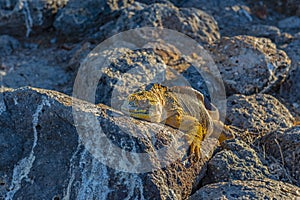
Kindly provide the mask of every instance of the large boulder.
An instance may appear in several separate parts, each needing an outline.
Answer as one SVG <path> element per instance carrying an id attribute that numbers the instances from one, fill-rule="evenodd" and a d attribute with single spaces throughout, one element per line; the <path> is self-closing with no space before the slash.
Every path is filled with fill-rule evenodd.
<path id="1" fill-rule="evenodd" d="M 78 36 L 83 34 L 89 29 L 93 28 L 97 24 L 103 24 L 107 22 L 107 21 L 111 19 L 115 20 L 113 12 L 121 8 L 129 5 L 129 4 L 134 1 L 130 0 L 113 0 L 109 1 L 103 0 L 75 0 L 71 1 L 68 1 L 63 9 L 60 9 L 55 16 L 55 20 L 53 24 L 56 30 L 61 34 L 69 36 Z"/>
<path id="2" fill-rule="evenodd" d="M 186 199 L 191 193 L 193 185 L 203 177 L 203 166 L 212 154 L 216 140 L 210 139 L 203 143 L 202 151 L 203 155 L 202 159 L 195 161 L 185 156 L 185 142 L 181 140 L 181 132 L 166 126 L 133 119 L 125 116 L 121 113 L 103 105 L 95 105 L 71 98 L 58 92 L 27 87 L 15 90 L 7 89 L 1 94 L 0 115 L 0 148 L 1 152 L 0 167 L 0 199 L 7 199 L 130 199 L 134 198 L 145 199 Z"/>
<path id="3" fill-rule="evenodd" d="M 274 173 L 277 177 L 283 181 L 290 182 L 300 187 L 300 167 L 299 163 L 300 155 L 300 129 L 299 125 L 294 127 L 283 132 L 273 132 L 259 139 L 256 143 L 259 146 L 264 150 L 267 156 L 269 156 L 270 164 L 269 164 L 273 169 Z M 275 159 L 270 158 L 276 158 Z"/>
<path id="4" fill-rule="evenodd" d="M 214 155 L 208 164 L 206 176 L 202 182 L 202 185 L 206 185 L 212 183 L 225 182 L 235 180 L 247 180 L 268 178 L 272 178 L 268 170 L 267 166 L 265 166 L 261 160 L 259 153 L 258 153 L 243 141 L 236 139 L 232 140 L 228 140 L 222 143 L 222 150 Z"/>
<path id="5" fill-rule="evenodd" d="M 226 87 L 228 95 L 235 94 L 245 94 L 247 95 L 262 92 L 263 93 L 278 89 L 281 84 L 285 79 L 289 71 L 291 61 L 284 51 L 277 49 L 275 44 L 270 41 L 272 40 L 265 38 L 258 38 L 244 35 L 242 36 L 237 36 L 229 38 L 227 37 L 222 38 L 221 42 L 209 48 L 215 62 L 219 69 Z"/>
<path id="6" fill-rule="evenodd" d="M 111 106 L 119 111 L 124 100 L 133 92 L 152 82 L 161 82 L 164 80 L 166 67 L 165 63 L 158 57 L 152 49 L 142 49 L 132 50 L 128 48 L 117 48 L 101 52 L 97 52 L 97 48 L 90 53 L 88 57 L 82 65 L 77 74 L 76 81 L 84 83 L 87 80 L 95 79 L 94 83 L 97 88 L 95 92 L 95 103 L 102 103 L 106 105 Z"/>
<path id="7" fill-rule="evenodd" d="M 0 59 L 1 70 L 5 71 L 5 76 L 3 76 L 1 82 L 5 87 L 14 88 L 18 88 L 24 86 L 29 86 L 54 90 L 64 92 L 69 91 L 65 86 L 69 83 L 71 78 L 71 74 L 67 72 L 64 68 L 64 64 L 69 58 L 73 51 L 66 51 L 63 49 L 54 47 L 46 48 L 42 47 L 32 48 L 22 48 L 17 40 L 7 36 L 2 36 L 0 39 L 0 43 L 7 45 L 1 47 L 6 49 L 0 53 L 0 57 L 3 53 L 4 55 Z M 3 39 L 1 42 L 1 38 Z"/>
<path id="8" fill-rule="evenodd" d="M 225 98 L 225 90 L 216 90 L 217 86 L 223 86 L 219 78 L 210 72 L 218 71 L 216 66 L 212 66 L 217 70 L 207 69 L 213 61 L 209 61 L 206 51 L 202 48 L 196 49 L 197 43 L 190 39 L 177 38 L 176 44 L 169 44 L 163 41 L 151 42 L 143 41 L 132 36 L 136 33 L 132 30 L 132 34 L 127 34 L 131 38 L 129 42 L 118 40 L 127 37 L 120 34 L 118 38 L 114 37 L 99 45 L 93 50 L 89 54 L 82 62 L 75 79 L 82 83 L 89 82 L 89 86 L 97 87 L 90 96 L 96 95 L 95 98 L 85 99 L 91 102 L 102 103 L 119 110 L 125 99 L 132 93 L 142 88 L 151 83 L 160 83 L 167 86 L 191 86 L 198 90 L 208 97 L 210 95 L 217 99 Z M 185 48 L 180 50 L 175 48 L 185 43 L 192 48 L 185 51 Z M 117 46 L 123 42 L 127 42 L 126 47 L 112 47 L 113 45 Z M 106 43 L 113 43 L 109 49 L 107 49 Z M 208 91 L 208 84 L 213 91 Z M 198 64 L 197 69 L 193 64 Z M 135 44 L 131 42 L 142 43 L 140 44 Z M 84 86 L 82 90 L 87 90 Z"/>
<path id="9" fill-rule="evenodd" d="M 31 1 L 26 0 L 22 1 L 12 0 L 6 1 L 0 1 L 0 34 L 12 34 L 15 36 L 19 36 L 23 37 L 25 36 L 29 36 L 31 32 L 37 33 L 43 30 L 51 27 L 54 21 L 54 17 L 56 12 L 65 5 L 69 1 L 65 0 L 29 0 Z"/>
<path id="10" fill-rule="evenodd" d="M 284 50 L 288 55 L 291 59 L 291 69 L 288 76 L 286 81 L 281 85 L 280 92 L 280 96 L 290 103 L 291 105 L 292 103 L 292 109 L 296 111 L 296 113 L 300 114 L 300 103 L 299 98 L 300 100 L 300 93 L 297 91 L 300 91 L 300 78 L 299 80 L 300 72 L 300 39 L 296 39 L 286 46 Z"/>
<path id="11" fill-rule="evenodd" d="M 277 1 L 269 0 L 264 0 L 263 3 L 264 1 L 267 5 L 269 9 L 270 8 L 274 9 L 274 10 L 287 15 L 295 15 L 300 16 L 300 4 L 299 0 L 275 0 Z"/>
<path id="12" fill-rule="evenodd" d="M 140 3 L 135 3 L 119 11 L 118 17 L 108 22 L 104 25 L 100 27 L 98 32 L 93 36 L 102 40 L 103 40 L 115 34 L 131 29 L 143 27 L 158 27 L 175 30 L 184 34 L 194 39 L 198 42 L 202 44 L 210 44 L 219 40 L 220 36 L 217 23 L 210 15 L 201 10 L 194 8 L 178 8 L 171 4 L 157 3 L 149 5 L 144 4 Z"/>
<path id="13" fill-rule="evenodd" d="M 245 139 L 247 138 L 251 141 L 259 136 L 267 134 L 273 131 L 282 130 L 292 127 L 294 122 L 294 118 L 290 113 L 288 109 L 275 98 L 273 96 L 265 94 L 259 94 L 247 96 L 241 95 L 236 94 L 229 97 L 227 104 L 228 108 L 227 112 L 226 123 L 237 127 L 245 131 L 241 136 L 241 137 Z"/>
<path id="14" fill-rule="evenodd" d="M 247 29 L 253 24 L 260 20 L 251 12 L 251 8 L 246 4 L 246 1 L 242 0 L 226 0 L 228 1 L 214 0 L 209 1 L 203 0 L 187 0 L 180 5 L 182 7 L 191 7 L 200 9 L 205 11 L 209 14 L 214 17 L 217 22 L 220 29 L 221 36 L 232 36 L 244 34 L 247 34 Z"/>
<path id="15" fill-rule="evenodd" d="M 190 198 L 190 200 L 221 199 L 239 199 L 237 200 L 247 199 L 296 199 L 300 198 L 300 188 L 296 186 L 290 184 L 277 181 L 269 179 L 262 180 L 248 180 L 246 181 L 236 180 L 228 182 L 223 182 L 207 185 L 199 190 L 194 194 Z"/>

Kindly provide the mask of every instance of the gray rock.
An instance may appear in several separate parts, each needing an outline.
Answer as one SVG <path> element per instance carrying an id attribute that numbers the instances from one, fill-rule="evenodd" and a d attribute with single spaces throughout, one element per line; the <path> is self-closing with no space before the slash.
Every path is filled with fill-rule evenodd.
<path id="1" fill-rule="evenodd" d="M 299 32 L 300 30 L 300 17 L 294 16 L 287 18 L 279 21 L 278 24 L 279 28 L 285 28 L 294 29 L 298 29 Z"/>
<path id="2" fill-rule="evenodd" d="M 10 0 L 6 1 L 1 1 L 0 8 L 0 34 L 8 34 L 16 36 L 23 36 L 21 37 L 28 36 L 32 32 L 39 32 L 52 26 L 54 19 L 54 15 L 58 9 L 62 7 L 66 4 L 67 0 L 25 0 L 23 1 Z"/>
<path id="3" fill-rule="evenodd" d="M 227 114 L 226 123 L 240 128 L 247 131 L 242 137 L 246 137 L 249 133 L 253 139 L 258 137 L 260 135 L 264 135 L 273 131 L 286 129 L 293 126 L 294 119 L 286 107 L 277 100 L 277 99 L 270 95 L 264 94 L 259 94 L 255 95 L 248 96 L 240 95 L 233 95 L 228 98 L 227 106 L 228 106 Z"/>
<path id="4" fill-rule="evenodd" d="M 166 65 L 166 75 L 165 80 L 162 84 L 169 86 L 189 86 L 199 91 L 206 97 L 210 99 L 217 96 L 219 97 L 223 95 L 225 99 L 225 92 L 223 84 L 219 74 L 215 75 L 212 73 L 215 72 L 213 67 L 218 68 L 214 64 L 212 59 L 205 49 L 198 49 L 193 51 L 191 55 L 183 55 L 183 53 L 172 44 L 167 44 L 163 41 L 147 43 L 147 48 L 151 48 L 163 61 Z M 196 62 L 197 68 L 195 65 Z"/>
<path id="5" fill-rule="evenodd" d="M 286 81 L 281 85 L 280 92 L 280 96 L 290 103 L 291 104 L 296 103 L 300 104 L 300 96 L 299 92 L 294 92 L 296 91 L 300 91 L 300 78 L 299 80 L 300 72 L 300 39 L 297 39 L 286 46 L 285 50 L 290 58 L 292 62 L 291 69 L 288 76 Z M 296 113 L 300 113 L 300 107 L 296 107 L 294 108 Z"/>
<path id="6" fill-rule="evenodd" d="M 96 70 L 100 70 L 103 75 L 97 75 L 98 82 L 99 81 L 96 92 L 96 97 L 95 102 L 105 104 L 119 110 L 124 101 L 130 94 L 148 84 L 162 82 L 165 78 L 166 64 L 150 49 L 144 49 L 132 50 L 125 48 L 118 48 L 106 52 L 100 59 L 99 55 L 96 61 L 90 58 L 91 61 L 84 63 L 79 72 L 80 73 L 77 77 L 82 75 L 85 76 L 94 76 Z M 105 62 L 109 62 L 106 68 L 103 64 Z"/>
<path id="7" fill-rule="evenodd" d="M 203 153 L 208 156 L 196 162 L 184 156 L 185 150 L 176 148 L 184 144 L 176 136 L 180 137 L 180 132 L 171 128 L 161 125 L 133 119 L 125 116 L 121 113 L 103 105 L 96 106 L 79 100 L 73 99 L 74 110 L 72 110 L 72 100 L 69 96 L 53 91 L 31 88 L 27 87 L 15 90 L 6 90 L 1 94 L 0 113 L 0 147 L 1 153 L 0 166 L 0 199 L 15 199 L 123 199 L 127 198 L 152 199 L 185 199 L 190 195 L 193 182 L 199 178 L 199 174 L 204 164 L 211 155 L 217 141 L 210 139 L 203 143 Z M 100 125 L 103 132 L 101 136 L 99 129 L 95 132 L 95 127 Z M 73 115 L 72 111 L 76 111 L 77 115 Z M 129 173 L 138 171 L 142 173 Z M 139 157 L 140 153 L 146 153 Z"/>
<path id="8" fill-rule="evenodd" d="M 98 23 L 103 24 L 110 19 L 114 19 L 112 12 L 128 5 L 132 1 L 128 0 L 113 0 L 109 1 L 103 0 L 74 0 L 72 1 L 68 1 L 66 5 L 63 9 L 59 10 L 55 18 L 54 24 L 53 24 L 55 28 L 59 33 L 64 34 L 70 36 L 76 36 L 80 35 Z"/>
<path id="9" fill-rule="evenodd" d="M 268 170 L 267 166 L 264 166 L 257 153 L 249 146 L 241 140 L 234 139 L 232 140 L 228 140 L 222 143 L 222 150 L 213 156 L 209 163 L 208 163 L 206 176 L 202 182 L 202 185 L 206 185 L 212 183 L 225 182 L 235 180 L 247 180 L 256 179 L 271 178 L 270 174 Z"/>
<path id="10" fill-rule="evenodd" d="M 257 37 L 265 37 L 271 39 L 271 40 L 276 42 L 281 35 L 281 33 L 280 29 L 275 26 L 268 25 L 264 25 L 258 24 L 259 25 L 254 25 L 245 27 L 245 29 L 249 29 L 247 31 L 247 35 L 249 35 Z"/>
<path id="11" fill-rule="evenodd" d="M 264 93 L 279 89 L 280 84 L 285 80 L 290 68 L 290 60 L 284 51 L 277 49 L 275 44 L 270 41 L 272 40 L 265 38 L 258 38 L 250 36 L 238 36 L 229 38 L 224 37 L 219 44 L 214 45 L 210 50 L 215 62 L 219 69 L 226 87 L 228 95 L 239 93 L 248 95 L 260 92 Z"/>
<path id="12" fill-rule="evenodd" d="M 64 86 L 67 85 L 71 78 L 69 73 L 64 69 L 63 63 L 67 61 L 70 57 L 71 51 L 67 51 L 53 47 L 51 48 L 44 48 L 40 48 L 32 49 L 27 49 L 19 48 L 12 52 L 10 55 L 2 57 L 2 68 L 6 74 L 1 81 L 4 86 L 12 88 L 16 88 L 24 86 L 31 86 L 41 88 L 49 89 L 53 89 L 59 91 L 64 91 Z"/>
<path id="13" fill-rule="evenodd" d="M 99 38 L 103 40 L 113 35 L 121 32 L 126 30 L 148 26 L 153 27 L 161 27 L 178 31 L 189 36 L 199 42 L 203 44 L 216 42 L 220 37 L 217 24 L 213 18 L 209 15 L 203 11 L 193 8 L 178 8 L 170 4 L 161 4 L 157 3 L 149 5 L 144 4 L 140 3 L 136 3 L 121 10 L 117 19 L 118 20 L 112 20 L 104 25 L 100 27 L 99 32 L 93 37 Z"/>
<path id="14" fill-rule="evenodd" d="M 125 99 L 132 93 L 143 88 L 151 83 L 160 83 L 166 86 L 191 86 L 200 91 L 208 98 L 216 95 L 221 96 L 221 92 L 217 88 L 216 84 L 217 80 L 212 75 L 208 75 L 203 78 L 204 72 L 202 74 L 179 53 L 175 47 L 165 46 L 161 49 L 160 48 L 163 43 L 159 43 L 155 44 L 150 44 L 143 48 L 136 50 L 131 50 L 127 48 L 117 48 L 103 52 L 98 52 L 98 47 L 91 51 L 87 59 L 82 64 L 76 79 L 94 80 L 93 83 L 98 83 L 96 91 L 92 91 L 97 95 L 93 100 L 94 94 L 91 94 L 92 98 L 87 97 L 87 101 L 105 104 L 111 106 L 115 109 L 119 110 Z M 211 95 L 208 90 L 206 81 L 211 81 L 214 90 Z M 223 92 L 223 96 L 225 99 L 225 92 Z"/>
<path id="15" fill-rule="evenodd" d="M 74 49 L 74 52 L 66 67 L 66 70 L 72 72 L 77 72 L 80 65 L 90 52 L 95 48 L 95 44 L 93 44 L 89 42 L 84 42 L 86 43 L 81 44 L 83 43 L 78 44 Z M 71 86 L 72 87 L 73 85 L 73 80 Z"/>
<path id="16" fill-rule="evenodd" d="M 298 0 L 275 0 L 277 1 L 271 0 L 264 0 L 264 1 L 267 5 L 269 9 L 272 9 L 278 12 L 291 16 L 296 15 L 296 16 L 300 16 L 300 1 Z"/>
<path id="17" fill-rule="evenodd" d="M 259 20 L 253 15 L 249 6 L 242 0 L 226 0 L 228 1 L 216 0 L 207 1 L 205 0 L 187 0 L 180 6 L 185 7 L 190 7 L 197 8 L 203 10 L 209 14 L 214 17 L 217 22 L 220 29 L 221 36 L 234 36 L 236 35 L 247 34 L 247 27 L 249 27 L 253 24 Z"/>
<path id="18" fill-rule="evenodd" d="M 219 200 L 224 199 L 240 199 L 238 200 L 247 199 L 255 200 L 258 199 L 296 199 L 300 198 L 300 188 L 296 186 L 289 184 L 269 179 L 265 179 L 263 180 L 248 180 L 246 181 L 236 180 L 228 182 L 223 182 L 207 185 L 200 189 L 194 194 L 190 198 L 190 200 L 213 199 Z"/>
<path id="19" fill-rule="evenodd" d="M 273 170 L 275 176 L 276 174 L 281 181 L 289 182 L 298 186 L 300 186 L 300 167 L 299 163 L 300 157 L 300 127 L 296 126 L 283 132 L 273 132 L 259 139 L 256 143 L 265 151 L 266 155 L 270 156 L 275 158 L 277 162 L 271 162 L 269 169 L 277 165 L 280 167 L 276 169 L 283 168 L 278 171 Z"/>
<path id="20" fill-rule="evenodd" d="M 151 4 L 158 3 L 173 4 L 176 6 L 180 6 L 181 4 L 185 2 L 185 0 L 137 0 L 137 2 L 138 2 L 150 5 Z"/>
<path id="21" fill-rule="evenodd" d="M 0 35 L 0 54 L 1 58 L 3 56 L 7 56 L 11 54 L 14 50 L 20 47 L 20 44 L 18 40 L 10 36 L 6 35 Z"/>

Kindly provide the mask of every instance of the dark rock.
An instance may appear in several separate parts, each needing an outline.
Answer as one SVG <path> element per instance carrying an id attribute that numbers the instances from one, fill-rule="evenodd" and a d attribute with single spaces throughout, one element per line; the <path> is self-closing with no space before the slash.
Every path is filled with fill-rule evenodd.
<path id="1" fill-rule="evenodd" d="M 189 36 L 202 44 L 211 43 L 218 41 L 220 37 L 217 24 L 213 18 L 209 15 L 203 11 L 193 8 L 178 8 L 170 4 L 161 4 L 157 3 L 149 5 L 144 4 L 140 3 L 136 3 L 121 10 L 117 19 L 112 20 L 104 25 L 100 27 L 99 32 L 93 36 L 102 40 L 103 40 L 115 34 L 120 33 L 127 30 L 137 28 L 148 26 L 149 27 L 161 27 L 178 31 Z"/>
<path id="2" fill-rule="evenodd" d="M 7 56 L 11 54 L 14 50 L 20 47 L 20 44 L 18 40 L 10 36 L 6 35 L 0 35 L 0 54 L 1 58 L 3 56 Z"/>
<path id="3" fill-rule="evenodd" d="M 260 145 L 261 149 L 263 149 L 267 155 L 275 158 L 278 164 L 279 162 L 279 167 L 282 167 L 281 174 L 277 172 L 276 176 L 277 175 L 279 179 L 285 179 L 286 182 L 290 182 L 295 185 L 300 186 L 300 167 L 299 163 L 300 157 L 300 127 L 296 126 L 283 132 L 273 132 L 259 139 L 256 143 Z M 269 166 L 275 166 L 274 162 Z"/>
<path id="4" fill-rule="evenodd" d="M 212 75 L 201 71 L 202 69 L 196 70 L 187 57 L 182 55 L 180 51 L 171 45 L 167 46 L 163 43 L 148 43 L 142 49 L 132 50 L 128 48 L 116 48 L 112 50 L 99 51 L 100 45 L 91 51 L 86 60 L 82 64 L 77 75 L 76 79 L 90 81 L 94 85 L 98 84 L 96 91 L 90 91 L 96 93 L 96 98 L 94 99 L 94 94 L 90 93 L 89 97 L 85 100 L 98 103 L 103 103 L 119 110 L 125 99 L 132 93 L 143 88 L 151 83 L 160 83 L 166 86 L 191 86 L 200 91 L 207 97 L 215 98 L 217 100 L 225 98 L 225 90 L 217 90 L 217 84 L 219 80 Z M 207 88 L 207 84 L 210 84 L 214 91 L 210 93 Z M 200 66 L 206 66 L 206 61 Z"/>
<path id="5" fill-rule="evenodd" d="M 143 3 L 148 5 L 156 3 L 161 3 L 170 4 L 174 4 L 176 6 L 180 6 L 183 2 L 184 4 L 185 0 L 137 0 L 137 2 Z"/>
<path id="6" fill-rule="evenodd" d="M 71 52 L 60 49 L 54 48 L 47 48 L 25 49 L 20 48 L 12 52 L 10 55 L 2 57 L 2 68 L 6 74 L 2 80 L 2 84 L 7 87 L 14 88 L 25 86 L 31 86 L 41 88 L 49 89 L 53 89 L 59 91 L 64 91 L 64 87 L 70 80 L 70 74 L 68 74 L 64 68 L 62 63 L 69 59 Z"/>
<path id="7" fill-rule="evenodd" d="M 279 37 L 277 37 L 275 38 L 275 42 L 278 46 L 279 45 L 280 48 L 285 48 L 283 47 L 290 43 L 294 40 L 294 36 L 287 32 L 282 32 Z"/>
<path id="8" fill-rule="evenodd" d="M 90 61 L 84 63 L 77 76 L 77 77 L 84 76 L 93 76 L 95 75 L 94 71 L 101 70 L 102 75 L 97 75 L 98 81 L 99 81 L 96 92 L 96 103 L 103 103 L 119 110 L 124 101 L 130 94 L 146 85 L 154 82 L 158 83 L 164 81 L 166 67 L 165 63 L 150 49 L 144 49 L 132 50 L 125 48 L 121 48 L 108 51 L 103 55 L 97 57 L 96 60 L 89 58 Z M 107 68 L 103 66 L 104 61 L 108 63 Z"/>
<path id="9" fill-rule="evenodd" d="M 298 0 L 275 0 L 277 1 L 271 0 L 264 0 L 264 1 L 268 7 L 269 8 L 273 9 L 278 12 L 292 16 L 293 15 L 295 15 L 300 16 L 300 1 Z"/>
<path id="10" fill-rule="evenodd" d="M 96 46 L 89 42 L 85 42 L 85 43 L 77 45 L 75 53 L 73 54 L 71 59 L 69 61 L 67 65 L 67 70 L 75 72 L 77 72 L 78 69 L 83 60 L 87 57 L 88 53 L 94 49 L 92 48 L 96 48 L 94 47 Z"/>
<path id="11" fill-rule="evenodd" d="M 297 39 L 286 46 L 285 50 L 291 59 L 292 62 L 291 69 L 288 76 L 286 81 L 281 85 L 280 96 L 290 103 L 290 104 L 294 104 L 295 103 L 300 105 L 300 93 L 294 91 L 300 91 L 300 81 L 299 76 L 300 78 L 300 39 Z M 300 113 L 300 106 L 293 107 L 296 111 L 296 113 Z"/>
<path id="12" fill-rule="evenodd" d="M 227 106 L 228 106 L 226 122 L 227 123 L 245 130 L 253 134 L 254 139 L 260 135 L 264 135 L 273 131 L 281 129 L 286 129 L 293 126 L 294 119 L 290 113 L 284 105 L 280 103 L 277 99 L 270 95 L 264 94 L 258 94 L 256 95 L 247 96 L 241 95 L 233 95 L 228 98 Z"/>
<path id="13" fill-rule="evenodd" d="M 110 1 L 102 0 L 74 0 L 72 1 L 68 1 L 66 5 L 63 9 L 59 10 L 55 18 L 54 25 L 55 29 L 60 33 L 69 36 L 77 36 L 81 35 L 90 28 L 94 26 L 98 23 L 104 24 L 108 20 L 112 18 L 112 12 L 121 8 L 128 6 L 131 2 L 131 0 L 114 0 Z"/>
<path id="14" fill-rule="evenodd" d="M 271 39 L 271 40 L 276 42 L 281 35 L 281 33 L 280 29 L 275 26 L 268 25 L 264 25 L 258 24 L 259 25 L 254 25 L 247 27 L 244 28 L 247 29 L 248 29 L 247 34 L 248 35 L 254 36 L 257 37 L 265 37 Z"/>
<path id="15" fill-rule="evenodd" d="M 189 86 L 201 92 L 204 96 L 210 100 L 214 98 L 214 100 L 218 99 L 226 98 L 224 86 L 221 78 L 220 74 L 216 73 L 218 70 L 208 52 L 203 48 L 194 49 L 192 52 L 192 55 L 184 55 L 183 52 L 176 48 L 174 45 L 165 43 L 164 41 L 159 41 L 161 42 L 149 43 L 145 46 L 154 50 L 155 54 L 160 57 L 166 65 L 166 75 L 165 80 L 163 83 L 164 85 L 173 86 Z M 184 46 L 193 46 L 188 44 Z M 182 41 L 183 44 L 186 41 Z"/>
<path id="16" fill-rule="evenodd" d="M 66 4 L 67 0 L 35 0 L 27 1 L 29 0 L 21 1 L 7 1 L 1 1 L 0 8 L 0 34 L 7 34 L 11 35 L 24 37 L 25 35 L 28 36 L 32 31 L 37 33 L 52 26 L 54 20 L 54 16 L 58 9 L 62 7 Z"/>
<path id="17" fill-rule="evenodd" d="M 161 125 L 133 119 L 125 116 L 121 113 L 102 105 L 96 106 L 70 97 L 54 91 L 30 88 L 23 88 L 15 90 L 6 90 L 1 94 L 0 115 L 0 147 L 1 153 L 0 166 L 0 199 L 51 199 L 55 198 L 68 199 L 121 199 L 130 198 L 149 199 L 186 199 L 191 193 L 193 182 L 199 179 L 199 174 L 204 164 L 210 157 L 217 141 L 209 139 L 202 144 L 203 159 L 196 162 L 184 157 L 186 150 L 176 148 L 185 144 L 176 138 L 182 136 L 179 131 Z"/>
<path id="18" fill-rule="evenodd" d="M 289 184 L 269 179 L 262 180 L 248 180 L 246 181 L 236 180 L 228 182 L 223 182 L 207 185 L 200 189 L 195 194 L 190 197 L 190 200 L 211 199 L 219 199 L 217 200 L 226 199 L 240 199 L 238 200 L 247 199 L 296 199 L 300 198 L 300 188 L 296 186 Z"/>
<path id="19" fill-rule="evenodd" d="M 224 37 L 219 44 L 217 44 L 210 49 L 215 62 L 219 69 L 226 87 L 226 91 L 228 95 L 239 93 L 248 95 L 260 92 L 263 93 L 269 92 L 278 89 L 281 83 L 285 80 L 290 68 L 290 60 L 284 51 L 277 49 L 275 44 L 270 41 L 272 40 L 265 38 L 258 38 L 250 36 L 238 36 L 230 38 Z"/>
<path id="20" fill-rule="evenodd" d="M 207 172 L 202 184 L 205 185 L 212 183 L 232 181 L 233 180 L 247 180 L 256 179 L 271 178 L 270 174 L 266 165 L 265 167 L 257 154 L 254 149 L 253 149 L 241 140 L 233 139 L 235 140 L 228 140 L 222 143 L 222 150 L 213 156 L 209 162 L 207 168 Z"/>
<path id="21" fill-rule="evenodd" d="M 213 0 L 209 1 L 203 0 L 187 0 L 180 6 L 185 7 L 192 7 L 197 8 L 203 10 L 209 14 L 214 17 L 217 22 L 220 29 L 221 36 L 234 36 L 238 35 L 247 34 L 247 27 L 248 27 L 255 23 L 258 19 L 252 14 L 251 9 L 244 1 L 238 0 L 229 0 L 225 1 L 219 0 Z"/>
<path id="22" fill-rule="evenodd" d="M 287 18 L 279 21 L 278 24 L 279 28 L 283 28 L 296 29 L 299 31 L 300 31 L 300 17 L 294 16 Z"/>

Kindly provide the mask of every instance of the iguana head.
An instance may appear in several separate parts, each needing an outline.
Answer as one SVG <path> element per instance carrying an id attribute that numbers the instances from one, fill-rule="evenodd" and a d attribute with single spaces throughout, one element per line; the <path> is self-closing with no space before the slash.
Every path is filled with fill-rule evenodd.
<path id="1" fill-rule="evenodd" d="M 164 109 L 165 102 L 164 93 L 166 92 L 167 88 L 163 86 L 156 84 L 154 84 L 149 90 L 145 90 L 134 93 L 130 95 L 124 103 L 121 108 L 123 112 L 133 117 L 140 119 L 142 119 L 153 122 L 161 122 L 164 118 L 165 120 L 165 114 L 166 116 Z"/>

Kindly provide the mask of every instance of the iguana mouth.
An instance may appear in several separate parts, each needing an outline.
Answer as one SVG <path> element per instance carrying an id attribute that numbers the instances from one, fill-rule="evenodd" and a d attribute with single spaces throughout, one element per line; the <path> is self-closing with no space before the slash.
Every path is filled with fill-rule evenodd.
<path id="1" fill-rule="evenodd" d="M 156 122 L 160 122 L 162 114 L 161 115 L 160 109 L 157 108 L 157 106 L 151 105 L 143 105 L 143 107 L 134 105 L 134 102 L 129 101 L 125 101 L 121 107 L 121 111 L 127 115 L 133 117 L 146 120 L 147 121 Z"/>
<path id="2" fill-rule="evenodd" d="M 132 115 L 133 113 L 136 114 L 149 114 L 149 109 L 142 109 L 138 107 L 136 107 L 132 105 L 128 102 L 124 102 L 124 103 L 121 107 L 121 111 L 128 115 Z"/>
<path id="3" fill-rule="evenodd" d="M 133 109 L 129 109 L 127 110 L 131 113 L 138 114 L 149 114 L 149 110 L 145 110 Z"/>

